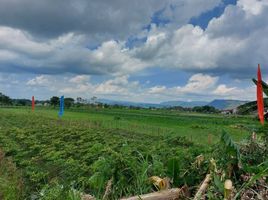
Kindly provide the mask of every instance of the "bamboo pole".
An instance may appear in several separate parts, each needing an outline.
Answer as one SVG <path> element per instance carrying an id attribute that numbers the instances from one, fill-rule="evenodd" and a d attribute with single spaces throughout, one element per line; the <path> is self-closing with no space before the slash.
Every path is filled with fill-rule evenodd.
<path id="1" fill-rule="evenodd" d="M 228 179 L 227 179 L 224 184 L 224 200 L 231 200 L 232 190 L 233 186 L 232 185 L 232 181 Z"/>
<path id="2" fill-rule="evenodd" d="M 171 189 L 164 190 L 157 192 L 156 192 L 130 197 L 119 199 L 122 200 L 165 200 L 179 200 L 184 194 L 183 188 L 173 188 Z M 198 200 L 201 198 L 202 194 L 204 194 L 209 185 L 209 183 L 211 179 L 211 175 L 207 173 L 206 177 L 202 183 L 195 196 L 193 200 Z M 82 198 L 84 200 L 95 200 L 95 198 L 89 195 L 83 195 Z"/>
<path id="3" fill-rule="evenodd" d="M 194 199 L 192 200 L 199 200 L 201 198 L 202 194 L 204 194 L 209 185 L 209 183 L 211 179 L 211 175 L 209 174 L 207 174 L 206 177 L 202 183 L 200 187 L 195 195 Z"/>
<path id="4" fill-rule="evenodd" d="M 170 189 L 157 192 L 141 195 L 136 196 L 127 198 L 120 199 L 123 200 L 156 200 L 179 200 L 180 195 L 181 193 L 181 189 L 179 188 L 172 188 L 174 189 Z"/>

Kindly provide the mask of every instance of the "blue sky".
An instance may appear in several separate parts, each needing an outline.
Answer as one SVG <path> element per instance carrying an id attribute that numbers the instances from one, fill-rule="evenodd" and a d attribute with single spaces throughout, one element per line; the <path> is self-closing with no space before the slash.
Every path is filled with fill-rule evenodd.
<path id="1" fill-rule="evenodd" d="M 144 1 L 140 0 L 135 1 L 115 0 L 92 1 L 80 0 L 55 1 L 13 0 L 1 0 L 0 5 L 0 91 L 14 98 L 29 98 L 33 95 L 38 99 L 49 99 L 52 95 L 89 98 L 93 96 L 117 100 L 158 103 L 162 101 L 177 100 L 193 101 L 197 100 L 209 101 L 215 99 L 232 99 L 251 100 L 255 99 L 255 88 L 250 79 L 255 76 L 258 63 L 262 65 L 263 79 L 268 81 L 268 71 L 266 65 L 268 61 L 267 53 L 268 49 L 268 2 L 264 0 L 151 0 Z"/>

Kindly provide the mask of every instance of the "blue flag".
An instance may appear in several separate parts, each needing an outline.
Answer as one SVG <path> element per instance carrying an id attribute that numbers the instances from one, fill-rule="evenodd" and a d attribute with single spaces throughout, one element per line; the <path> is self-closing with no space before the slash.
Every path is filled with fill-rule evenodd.
<path id="1" fill-rule="evenodd" d="M 60 99 L 60 109 L 58 115 L 59 113 L 59 117 L 62 117 L 64 113 L 64 96 L 61 96 Z"/>

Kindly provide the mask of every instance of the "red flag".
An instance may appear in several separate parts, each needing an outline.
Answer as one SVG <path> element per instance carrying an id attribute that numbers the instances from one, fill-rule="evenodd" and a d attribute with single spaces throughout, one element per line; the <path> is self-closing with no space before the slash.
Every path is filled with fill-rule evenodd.
<path id="1" fill-rule="evenodd" d="M 32 111 L 34 111 L 35 105 L 35 100 L 33 95 L 32 97 Z"/>
<path id="2" fill-rule="evenodd" d="M 260 64 L 258 64 L 258 70 L 257 75 L 258 79 L 257 86 L 257 101 L 258 113 L 261 124 L 264 124 L 264 107 L 263 98 L 262 81 L 260 68 Z"/>

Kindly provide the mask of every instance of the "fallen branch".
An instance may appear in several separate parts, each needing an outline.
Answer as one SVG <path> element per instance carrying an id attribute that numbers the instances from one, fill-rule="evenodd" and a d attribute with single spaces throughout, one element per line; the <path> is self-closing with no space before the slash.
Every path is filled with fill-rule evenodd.
<path id="1" fill-rule="evenodd" d="M 141 195 L 136 196 L 127 198 L 120 199 L 123 200 L 156 200 L 179 200 L 179 198 L 181 194 L 181 189 L 179 188 L 174 188 L 172 189 L 164 190 L 157 192 Z"/>
<path id="2" fill-rule="evenodd" d="M 211 175 L 209 174 L 207 174 L 206 177 L 202 183 L 200 187 L 195 195 L 194 199 L 192 200 L 199 200 L 201 198 L 202 194 L 204 194 L 209 185 L 209 183 L 211 179 Z"/>

